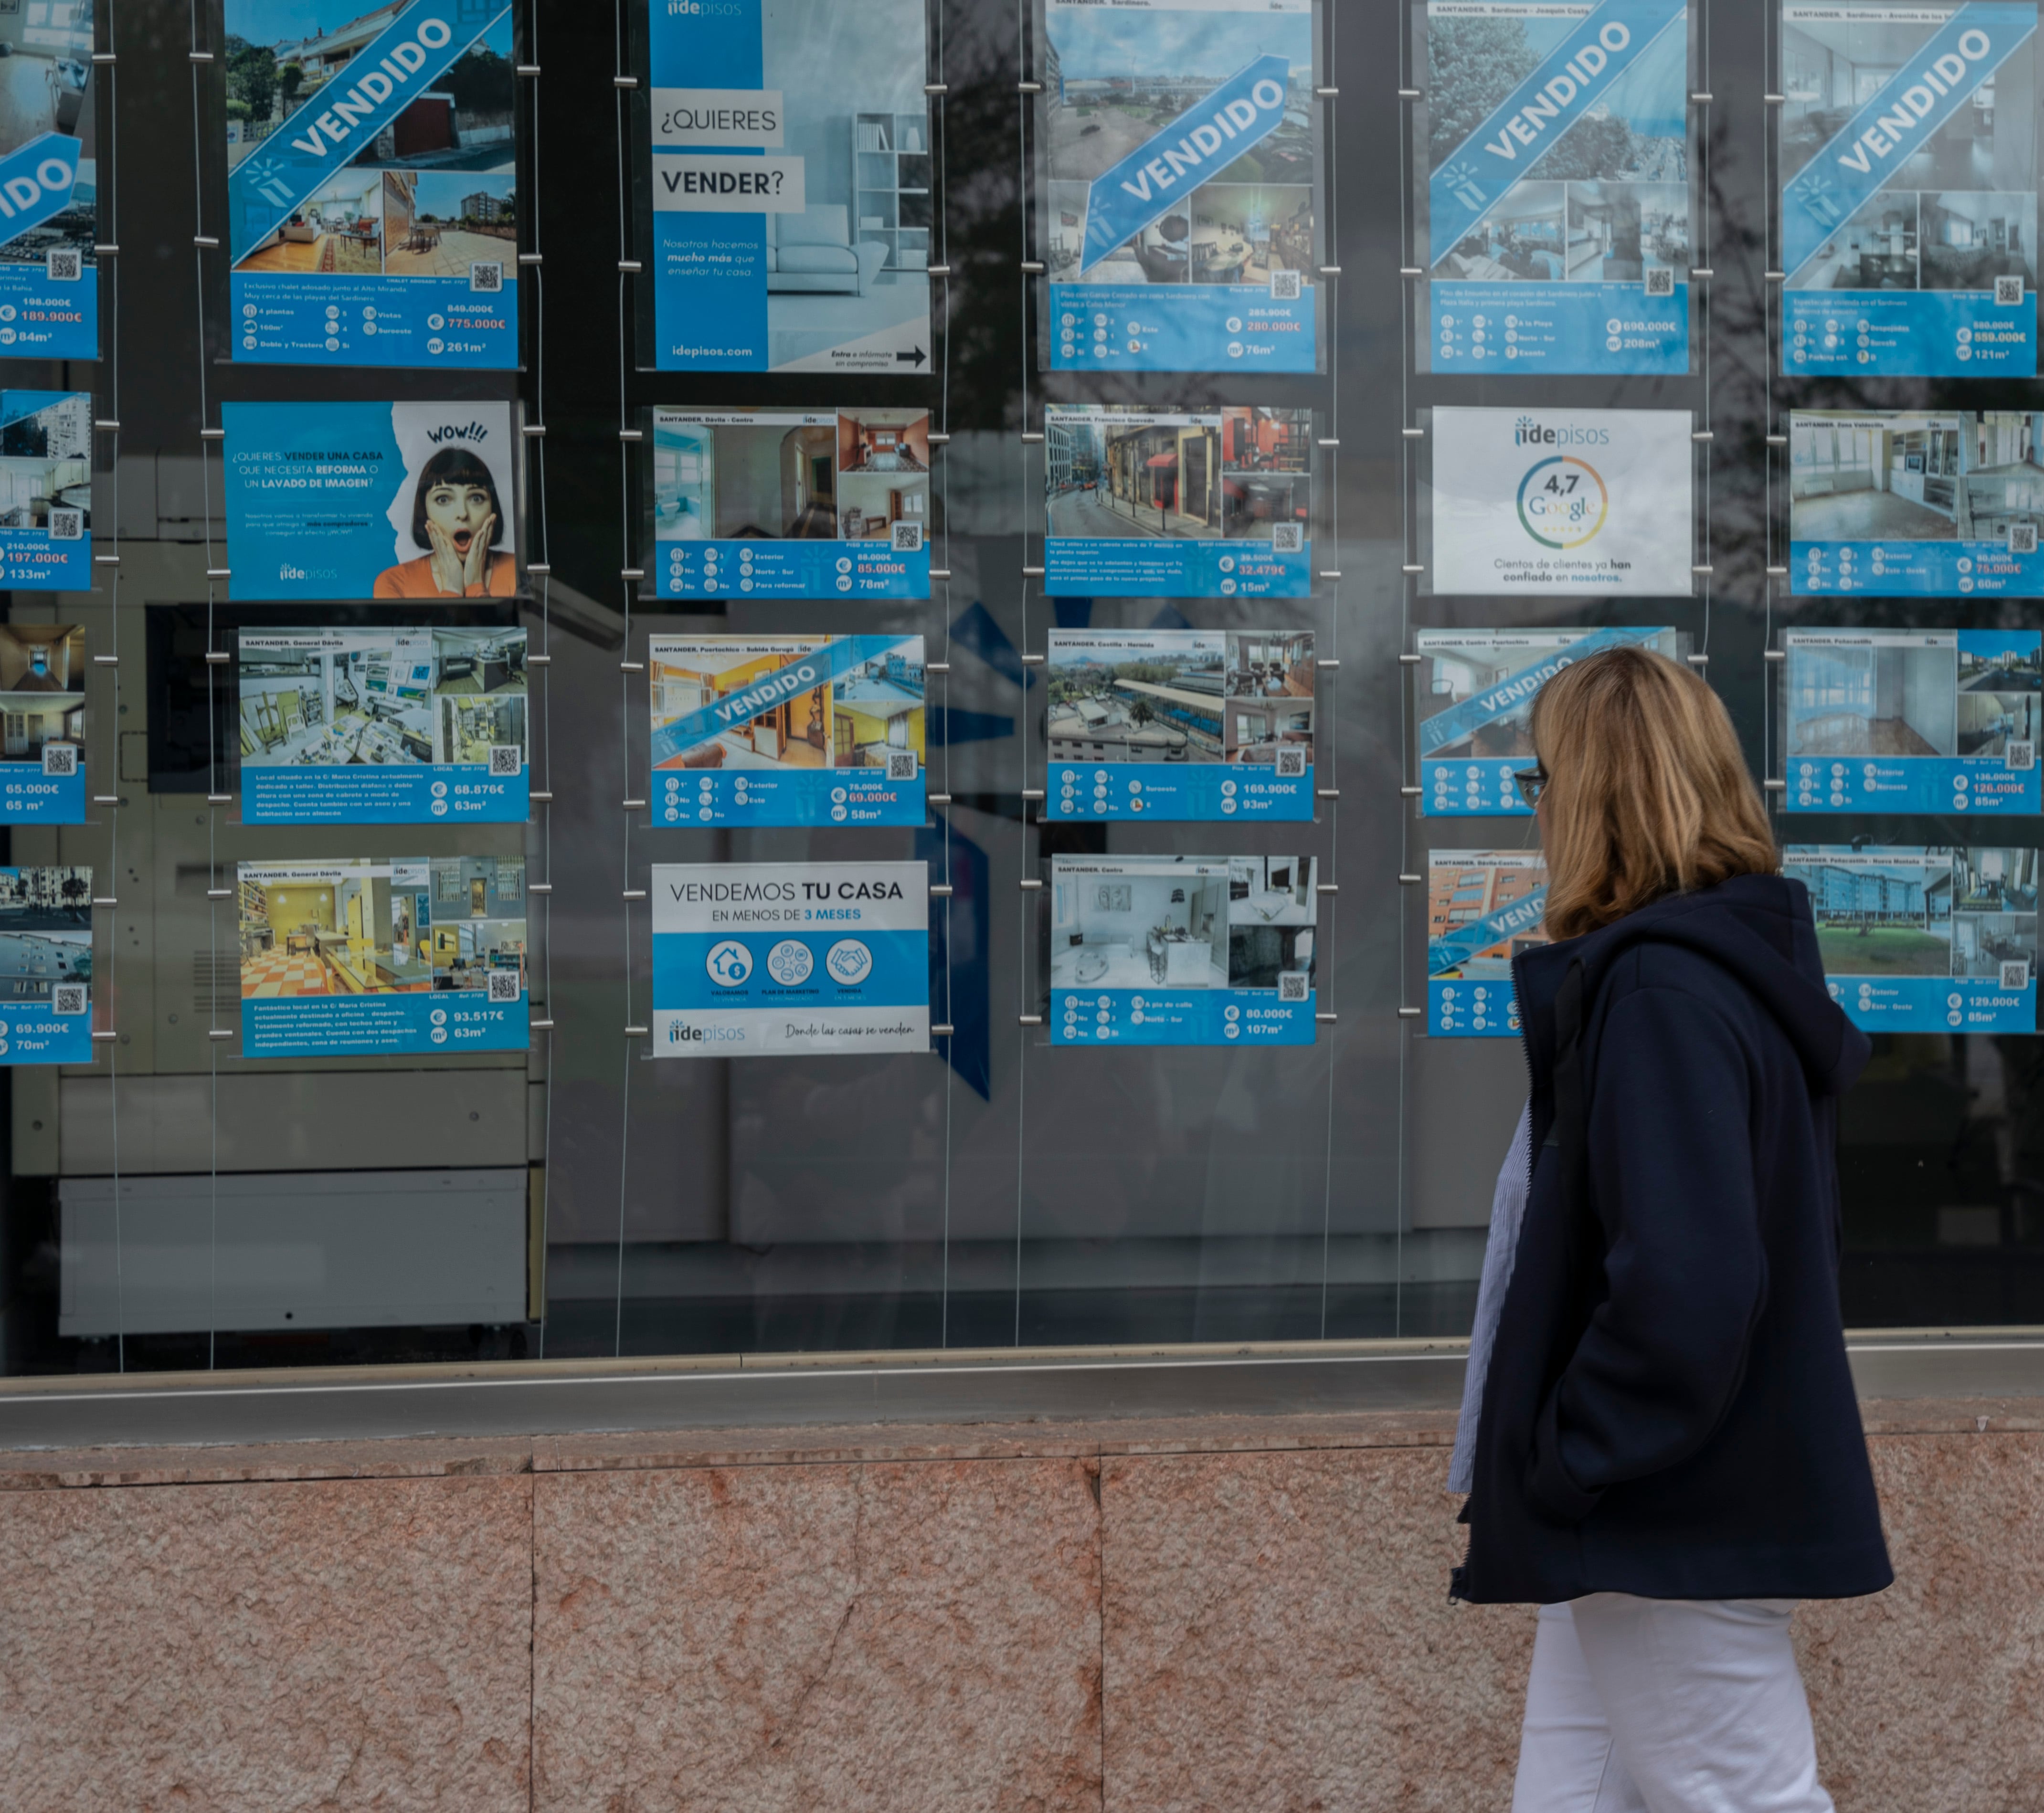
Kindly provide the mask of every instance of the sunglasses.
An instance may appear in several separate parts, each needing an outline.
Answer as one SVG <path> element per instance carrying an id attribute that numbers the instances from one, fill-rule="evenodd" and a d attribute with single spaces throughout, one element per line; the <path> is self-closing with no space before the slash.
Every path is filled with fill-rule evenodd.
<path id="1" fill-rule="evenodd" d="M 1537 766 L 1532 768 L 1514 772 L 1512 778 L 1523 800 L 1529 809 L 1536 808 L 1543 793 L 1549 784 L 1550 778 L 1543 766 Z"/>

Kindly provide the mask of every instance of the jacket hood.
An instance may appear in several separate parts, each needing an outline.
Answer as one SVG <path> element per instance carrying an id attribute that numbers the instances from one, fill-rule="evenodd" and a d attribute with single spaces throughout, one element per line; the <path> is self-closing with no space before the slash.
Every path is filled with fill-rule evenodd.
<path id="1" fill-rule="evenodd" d="M 1668 896 L 1597 931 L 1522 953 L 1516 962 L 1523 1013 L 1530 1026 L 1536 1016 L 1543 1019 L 1570 966 L 1579 959 L 1584 965 L 1585 999 L 1593 1000 L 1607 971 L 1623 953 L 1642 943 L 1672 944 L 1695 951 L 1733 974 L 1777 1022 L 1796 1051 L 1815 1094 L 1836 1095 L 1849 1088 L 1871 1055 L 1871 1044 L 1832 997 L 1824 978 L 1808 895 L 1803 883 L 1777 875 L 1746 874 L 1696 893 Z"/>

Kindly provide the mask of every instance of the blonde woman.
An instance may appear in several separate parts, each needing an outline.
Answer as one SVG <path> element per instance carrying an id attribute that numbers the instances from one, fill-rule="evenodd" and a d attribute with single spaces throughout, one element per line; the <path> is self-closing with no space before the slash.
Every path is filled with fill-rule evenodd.
<path id="1" fill-rule="evenodd" d="M 1864 1065 L 1869 1046 L 1827 993 L 1806 890 L 1781 876 L 1769 828 L 1722 704 L 1693 673 L 1658 655 L 1627 647 L 1585 657 L 1542 690 L 1531 721 L 1538 765 L 1518 778 L 1537 814 L 1549 874 L 1546 924 L 1556 941 L 1513 960 L 1532 1092 L 1499 1183 L 1450 1487 L 1468 1492 L 1469 1554 L 1452 1587 L 1466 1600 L 1539 1604 L 1513 1813 L 1830 1813 L 1788 1629 L 1794 1601 L 1877 1592 L 1892 1581 L 1842 1334 L 1838 1294 L 1839 1206 L 1835 1154 L 1835 1100 Z"/>

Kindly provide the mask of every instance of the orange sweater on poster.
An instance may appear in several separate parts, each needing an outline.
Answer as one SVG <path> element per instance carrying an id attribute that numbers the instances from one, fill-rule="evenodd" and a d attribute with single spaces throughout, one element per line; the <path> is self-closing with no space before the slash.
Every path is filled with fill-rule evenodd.
<path id="1" fill-rule="evenodd" d="M 408 598 L 454 596 L 440 590 L 432 574 L 431 555 L 422 556 L 382 571 L 375 581 L 372 596 L 378 598 Z M 468 587 L 464 595 L 509 597 L 516 594 L 516 557 L 506 551 L 490 554 L 486 586 Z"/>

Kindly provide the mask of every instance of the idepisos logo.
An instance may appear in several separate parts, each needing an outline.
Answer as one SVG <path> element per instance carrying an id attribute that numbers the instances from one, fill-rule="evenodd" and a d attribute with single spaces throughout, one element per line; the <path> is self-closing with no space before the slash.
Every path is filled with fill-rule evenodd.
<path id="1" fill-rule="evenodd" d="M 1535 461 L 1521 479 L 1516 499 L 1520 520 L 1529 536 L 1542 547 L 1567 551 L 1585 545 L 1604 528 L 1610 508 L 1608 493 L 1600 474 L 1586 459 L 1574 453 L 1554 453 Z M 1608 444 L 1608 431 L 1598 427 L 1550 427 L 1522 415 L 1514 425 L 1514 444 L 1523 447 L 1600 446 Z"/>

